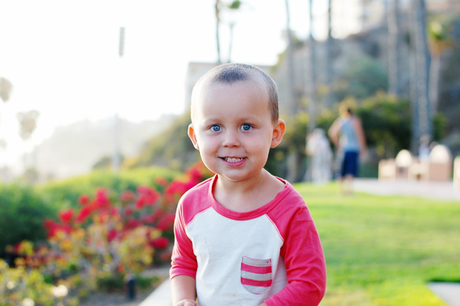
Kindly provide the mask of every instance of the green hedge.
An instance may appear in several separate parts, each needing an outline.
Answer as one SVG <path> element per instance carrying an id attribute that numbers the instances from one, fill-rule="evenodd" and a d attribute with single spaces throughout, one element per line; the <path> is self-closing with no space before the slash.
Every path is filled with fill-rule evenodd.
<path id="1" fill-rule="evenodd" d="M 36 241 L 46 238 L 46 233 L 43 226 L 43 219 L 50 218 L 56 215 L 56 211 L 48 205 L 44 199 L 39 195 L 33 187 L 27 186 L 22 186 L 18 184 L 10 184 L 6 185 L 0 184 L 0 256 L 4 254 L 6 245 L 13 245 L 23 240 Z"/>
<path id="2" fill-rule="evenodd" d="M 122 191 L 126 190 L 135 191 L 139 185 L 143 185 L 159 187 L 155 182 L 156 177 L 163 177 L 169 181 L 181 175 L 181 173 L 166 168 L 156 167 L 150 167 L 146 168 L 139 168 L 121 171 L 117 174 L 107 170 L 96 170 L 89 174 L 70 178 L 60 181 L 54 182 L 38 187 L 41 196 L 55 208 L 59 209 L 78 206 L 77 200 L 82 194 L 93 195 L 95 190 L 100 187 L 106 188 L 111 191 L 113 196 L 119 195 Z"/>
<path id="3" fill-rule="evenodd" d="M 113 173 L 109 171 L 99 170 L 86 175 L 71 178 L 38 186 L 23 185 L 19 183 L 9 184 L 0 184 L 0 256 L 4 256 L 6 245 L 14 245 L 24 240 L 35 242 L 46 238 L 46 233 L 43 226 L 43 221 L 48 218 L 56 219 L 58 210 L 78 206 L 78 198 L 83 194 L 93 195 L 95 190 L 100 187 L 109 189 L 113 196 L 118 196 L 122 191 L 127 190 L 135 191 L 139 185 L 153 186 L 160 190 L 162 189 L 155 182 L 156 177 L 162 177 L 170 181 L 182 174 L 165 168 L 151 167 L 149 168 L 140 168 Z"/>

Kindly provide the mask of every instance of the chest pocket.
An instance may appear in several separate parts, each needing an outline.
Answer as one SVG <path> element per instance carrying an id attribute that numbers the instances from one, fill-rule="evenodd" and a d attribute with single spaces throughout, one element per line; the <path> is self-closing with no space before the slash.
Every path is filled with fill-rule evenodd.
<path id="1" fill-rule="evenodd" d="M 261 294 L 269 290 L 273 282 L 272 277 L 272 268 L 271 259 L 255 259 L 243 256 L 241 262 L 241 283 L 245 289 L 251 293 L 256 294 Z"/>

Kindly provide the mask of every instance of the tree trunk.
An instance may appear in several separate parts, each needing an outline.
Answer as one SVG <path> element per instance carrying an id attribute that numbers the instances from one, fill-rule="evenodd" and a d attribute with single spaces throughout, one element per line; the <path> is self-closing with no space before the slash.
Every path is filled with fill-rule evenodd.
<path id="1" fill-rule="evenodd" d="M 229 44 L 228 57 L 228 61 L 226 62 L 230 63 L 231 61 L 231 56 L 233 43 L 234 27 L 234 23 L 232 23 L 229 25 L 230 33 Z"/>
<path id="2" fill-rule="evenodd" d="M 440 78 L 441 62 L 441 54 L 434 54 L 431 59 L 430 71 L 429 80 L 429 96 L 431 104 L 431 109 L 430 107 L 431 113 L 432 115 L 436 114 L 437 110 L 438 102 Z"/>
<path id="3" fill-rule="evenodd" d="M 216 26 L 216 38 L 217 56 L 217 64 L 221 64 L 220 41 L 219 33 L 220 19 L 220 10 L 219 6 L 220 4 L 220 0 L 216 0 L 215 5 Z"/>
<path id="4" fill-rule="evenodd" d="M 331 108 L 333 103 L 332 80 L 333 73 L 332 58 L 332 34 L 331 36 L 332 29 L 331 0 L 328 0 L 328 23 L 327 21 L 328 31 L 326 43 L 326 86 L 327 92 L 325 98 L 325 108 Z"/>
<path id="5" fill-rule="evenodd" d="M 415 74 L 411 82 L 415 82 L 414 89 L 416 102 L 418 106 L 418 128 L 420 136 L 427 135 L 432 139 L 432 116 L 428 93 L 429 75 L 430 58 L 427 44 L 426 23 L 426 7 L 425 0 L 412 0 L 411 17 L 412 31 L 415 53 Z"/>
<path id="6" fill-rule="evenodd" d="M 289 115 L 293 116 L 298 112 L 295 91 L 294 63 L 294 47 L 292 33 L 290 26 L 290 19 L 289 0 L 285 0 L 286 10 L 286 28 L 288 44 L 287 52 L 288 68 L 288 83 L 289 83 L 287 87 L 289 92 L 288 93 L 288 109 Z"/>
<path id="7" fill-rule="evenodd" d="M 310 27 L 307 52 L 306 78 L 307 82 L 306 87 L 308 102 L 308 106 L 307 111 L 309 115 L 308 133 L 311 133 L 316 126 L 316 113 L 315 88 L 316 82 L 315 78 L 316 70 L 316 56 L 315 41 L 312 34 L 313 32 L 313 10 L 312 12 L 313 4 L 313 0 L 309 0 L 309 13 Z"/>
<path id="8" fill-rule="evenodd" d="M 400 95 L 400 62 L 401 64 L 400 55 L 400 46 L 401 42 L 400 35 L 400 28 L 399 5 L 399 0 L 392 0 L 388 12 L 387 20 L 388 26 L 388 60 L 389 82 L 389 93 L 397 97 L 401 96 Z"/>

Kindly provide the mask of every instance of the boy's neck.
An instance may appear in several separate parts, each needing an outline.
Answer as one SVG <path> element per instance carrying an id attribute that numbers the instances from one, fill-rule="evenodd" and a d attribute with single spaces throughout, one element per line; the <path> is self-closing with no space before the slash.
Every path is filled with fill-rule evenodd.
<path id="1" fill-rule="evenodd" d="M 273 200 L 279 192 L 283 190 L 285 185 L 278 179 L 269 173 L 264 168 L 259 173 L 247 180 L 239 182 L 230 181 L 225 178 L 218 175 L 216 183 L 213 190 L 214 197 L 218 203 L 230 210 L 237 212 L 246 212 L 254 210 L 263 206 Z"/>

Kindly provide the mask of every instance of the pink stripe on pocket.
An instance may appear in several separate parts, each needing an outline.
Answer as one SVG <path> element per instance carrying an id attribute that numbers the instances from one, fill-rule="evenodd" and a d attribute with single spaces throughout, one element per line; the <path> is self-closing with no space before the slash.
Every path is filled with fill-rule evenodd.
<path id="1" fill-rule="evenodd" d="M 272 280 L 264 281 L 260 281 L 243 278 L 241 278 L 241 283 L 244 285 L 260 287 L 270 287 L 272 284 Z"/>
<path id="2" fill-rule="evenodd" d="M 270 266 L 251 266 L 244 263 L 241 263 L 241 270 L 253 273 L 262 274 L 270 273 L 272 272 L 272 268 L 270 264 Z"/>

